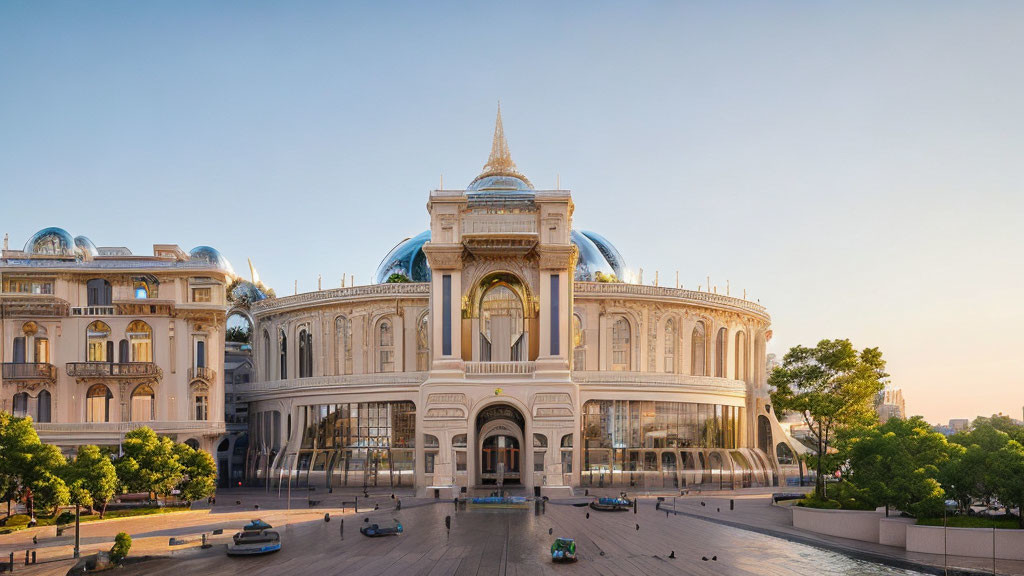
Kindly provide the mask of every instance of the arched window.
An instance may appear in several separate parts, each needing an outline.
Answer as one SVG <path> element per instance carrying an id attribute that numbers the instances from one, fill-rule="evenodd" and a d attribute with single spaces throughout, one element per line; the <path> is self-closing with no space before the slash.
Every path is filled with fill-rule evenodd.
<path id="1" fill-rule="evenodd" d="M 279 333 L 279 349 L 280 379 L 287 379 L 287 337 L 284 331 L 282 329 Z"/>
<path id="2" fill-rule="evenodd" d="M 152 329 L 148 324 L 142 321 L 136 320 L 129 324 L 126 334 L 130 343 L 131 351 L 131 362 L 153 362 Z M 121 361 L 127 361 L 125 358 Z"/>
<path id="3" fill-rule="evenodd" d="M 567 434 L 562 437 L 560 442 L 562 473 L 565 474 L 571 474 L 573 471 L 572 463 L 573 459 L 573 434 Z"/>
<path id="4" fill-rule="evenodd" d="M 670 318 L 666 321 L 664 339 L 665 337 L 664 354 L 664 371 L 667 373 L 675 373 L 676 369 L 675 361 L 676 341 L 676 332 L 674 319 Z"/>
<path id="5" fill-rule="evenodd" d="M 149 285 L 145 282 L 140 280 L 136 280 L 133 285 L 134 295 L 135 299 L 145 299 L 149 298 Z"/>
<path id="6" fill-rule="evenodd" d="M 437 437 L 429 434 L 424 434 L 424 472 L 428 474 L 434 474 L 435 463 L 439 452 L 439 442 Z"/>
<path id="7" fill-rule="evenodd" d="M 87 305 L 91 307 L 94 306 L 110 306 L 112 301 L 112 292 L 110 283 L 103 279 L 92 279 L 87 281 Z"/>
<path id="8" fill-rule="evenodd" d="M 312 346 L 312 333 L 306 328 L 302 328 L 299 332 L 298 337 L 299 340 L 298 344 L 299 348 L 298 356 L 299 360 L 299 378 L 311 377 L 313 369 Z"/>
<path id="9" fill-rule="evenodd" d="M 263 342 L 262 353 L 264 357 L 264 380 L 273 380 L 272 369 L 272 358 L 274 354 L 274 351 L 271 346 L 271 342 L 268 330 L 264 330 L 263 335 Z"/>
<path id="10" fill-rule="evenodd" d="M 480 357 L 482 361 L 504 362 L 509 361 L 520 361 L 526 359 L 525 338 L 524 307 L 522 298 L 509 284 L 498 283 L 487 289 L 481 300 L 479 325 L 480 333 Z"/>
<path id="11" fill-rule="evenodd" d="M 416 339 L 417 341 L 417 371 L 425 371 L 429 369 L 429 334 L 428 315 L 424 312 L 420 317 L 417 323 Z"/>
<path id="12" fill-rule="evenodd" d="M 351 322 L 346 316 L 338 316 L 335 320 L 335 375 L 352 374 L 352 331 Z"/>
<path id="13" fill-rule="evenodd" d="M 720 328 L 716 336 L 715 351 L 715 377 L 725 377 L 726 357 L 726 352 L 727 332 L 725 328 Z"/>
<path id="14" fill-rule="evenodd" d="M 693 330 L 691 340 L 691 374 L 695 376 L 706 376 L 706 367 L 705 363 L 706 355 L 706 335 L 704 323 L 698 320 Z"/>
<path id="15" fill-rule="evenodd" d="M 378 326 L 378 372 L 393 372 L 395 368 L 394 359 L 394 337 L 392 325 L 389 320 L 382 320 Z"/>
<path id="16" fill-rule="evenodd" d="M 746 380 L 746 356 L 746 339 L 744 331 L 738 331 L 736 335 L 735 350 L 734 354 L 735 358 L 735 379 L 740 380 Z"/>
<path id="17" fill-rule="evenodd" d="M 51 422 L 52 415 L 51 414 L 51 407 L 52 397 L 49 391 L 45 390 L 41 390 L 38 396 L 38 414 L 36 420 L 37 422 L 46 423 Z"/>
<path id="18" fill-rule="evenodd" d="M 786 443 L 779 443 L 776 447 L 776 453 L 779 465 L 791 465 L 796 464 L 796 459 L 792 450 Z"/>
<path id="19" fill-rule="evenodd" d="M 109 422 L 109 415 L 110 401 L 112 397 L 110 390 L 104 384 L 95 384 L 88 389 L 86 401 L 86 422 Z"/>
<path id="20" fill-rule="evenodd" d="M 209 411 L 210 405 L 209 394 L 209 388 L 205 383 L 197 382 L 191 386 L 192 408 L 192 415 L 194 420 L 201 421 L 205 421 L 209 419 Z"/>
<path id="21" fill-rule="evenodd" d="M 29 396 L 27 392 L 22 392 L 14 395 L 13 400 L 13 416 L 20 418 L 28 417 L 28 410 Z"/>
<path id="22" fill-rule="evenodd" d="M 113 362 L 113 344 L 109 339 L 111 330 L 107 324 L 101 321 L 93 321 L 87 328 L 87 361 L 92 362 Z"/>
<path id="23" fill-rule="evenodd" d="M 579 315 L 574 314 L 573 317 L 573 369 L 578 370 L 586 370 L 586 358 L 585 335 L 582 324 L 582 321 Z"/>
<path id="24" fill-rule="evenodd" d="M 150 421 L 155 419 L 155 411 L 154 392 L 151 386 L 147 384 L 140 384 L 135 388 L 131 394 L 131 421 L 135 422 Z"/>
<path id="25" fill-rule="evenodd" d="M 611 349 L 611 369 L 619 371 L 627 371 L 631 369 L 631 341 L 630 326 L 628 320 L 621 316 L 617 318 L 612 327 Z"/>

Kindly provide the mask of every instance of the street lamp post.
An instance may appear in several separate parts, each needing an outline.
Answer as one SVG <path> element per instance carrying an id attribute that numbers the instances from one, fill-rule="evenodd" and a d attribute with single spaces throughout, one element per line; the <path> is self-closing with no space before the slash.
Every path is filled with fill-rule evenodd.
<path id="1" fill-rule="evenodd" d="M 74 556 L 76 559 L 80 557 L 80 505 L 76 503 L 75 526 L 75 533 Z"/>

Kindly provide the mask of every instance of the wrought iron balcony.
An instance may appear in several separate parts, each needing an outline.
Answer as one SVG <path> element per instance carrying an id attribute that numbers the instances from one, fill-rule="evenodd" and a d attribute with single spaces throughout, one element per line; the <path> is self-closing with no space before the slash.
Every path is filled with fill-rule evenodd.
<path id="1" fill-rule="evenodd" d="M 159 368 L 156 364 L 149 362 L 119 363 L 100 362 L 73 362 L 66 365 L 67 374 L 72 377 L 102 377 L 125 378 L 158 376 L 160 372 Z"/>
<path id="2" fill-rule="evenodd" d="M 216 371 L 210 368 L 204 367 L 195 367 L 193 368 L 189 368 L 187 372 L 187 377 L 189 381 L 199 379 L 211 383 L 216 380 Z"/>
<path id="3" fill-rule="evenodd" d="M 19 381 L 31 381 L 48 380 L 52 381 L 56 379 L 57 371 L 54 365 L 47 363 L 2 363 L 2 376 L 4 380 Z"/>

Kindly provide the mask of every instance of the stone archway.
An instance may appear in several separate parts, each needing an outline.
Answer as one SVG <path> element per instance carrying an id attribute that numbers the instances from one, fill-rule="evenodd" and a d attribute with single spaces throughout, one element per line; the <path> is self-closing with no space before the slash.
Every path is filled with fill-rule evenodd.
<path id="1" fill-rule="evenodd" d="M 520 411 L 510 404 L 496 403 L 483 408 L 476 417 L 476 439 L 474 449 L 477 462 L 475 484 L 522 484 L 525 476 L 525 419 Z"/>

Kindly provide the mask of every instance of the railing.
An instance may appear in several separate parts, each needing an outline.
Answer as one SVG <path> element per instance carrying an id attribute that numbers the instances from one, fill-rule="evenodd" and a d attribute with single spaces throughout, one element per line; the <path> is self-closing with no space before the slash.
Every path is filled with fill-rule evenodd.
<path id="1" fill-rule="evenodd" d="M 66 317 L 69 313 L 69 305 L 67 301 L 56 297 L 50 296 L 15 294 L 4 294 L 0 300 L 0 308 L 4 317 L 32 317 L 36 318 L 47 317 Z"/>
<path id="2" fill-rule="evenodd" d="M 207 382 L 214 382 L 216 379 L 216 371 L 210 368 L 204 367 L 196 367 L 194 368 L 189 368 L 187 372 L 187 379 L 190 381 L 197 379 L 203 380 Z"/>
<path id="3" fill-rule="evenodd" d="M 739 298 L 712 293 L 682 289 L 647 285 L 622 283 L 580 282 L 575 282 L 574 287 L 574 297 L 613 295 L 679 299 L 699 303 L 706 303 L 732 309 L 740 310 L 760 315 L 766 319 L 770 319 L 766 308 L 760 304 Z"/>
<path id="4" fill-rule="evenodd" d="M 735 395 L 745 395 L 747 385 L 744 381 L 724 378 L 650 372 L 616 371 L 572 371 L 572 382 L 583 385 L 625 386 L 642 388 L 647 387 L 682 387 L 698 392 L 729 393 Z"/>
<path id="5" fill-rule="evenodd" d="M 57 375 L 56 366 L 48 363 L 3 363 L 2 368 L 2 377 L 6 380 L 55 380 Z"/>
<path id="6" fill-rule="evenodd" d="M 482 375 L 526 375 L 533 374 L 535 369 L 535 363 L 530 361 L 512 361 L 508 362 L 465 362 L 465 374 Z"/>
<path id="7" fill-rule="evenodd" d="M 71 308 L 71 316 L 111 316 L 115 314 L 115 306 L 88 306 L 86 307 L 75 307 Z"/>
<path id="8" fill-rule="evenodd" d="M 424 371 L 406 372 L 348 375 L 325 376 L 256 382 L 240 383 L 234 384 L 233 392 L 240 394 L 270 392 L 282 390 L 304 390 L 343 387 L 380 387 L 410 385 L 417 386 L 425 381 L 428 373 Z"/>
<path id="9" fill-rule="evenodd" d="M 462 218 L 462 235 L 483 234 L 537 234 L 537 215 L 533 214 L 518 216 L 512 216 L 505 214 L 467 214 Z"/>
<path id="10" fill-rule="evenodd" d="M 225 422 L 205 421 L 142 421 L 138 422 L 97 422 L 53 423 L 32 423 L 36 430 L 42 434 L 118 433 L 122 434 L 141 427 L 148 427 L 159 433 L 194 432 L 200 432 L 211 435 L 224 433 L 226 429 Z"/>
<path id="11" fill-rule="evenodd" d="M 160 370 L 156 364 L 149 362 L 121 363 L 97 362 L 73 362 L 66 365 L 67 375 L 73 377 L 146 377 L 159 375 Z"/>
<path id="12" fill-rule="evenodd" d="M 393 283 L 391 284 L 377 284 L 331 289 L 263 300 L 252 304 L 251 309 L 255 315 L 263 312 L 307 304 L 324 303 L 335 300 L 380 297 L 429 297 L 430 283 Z"/>

